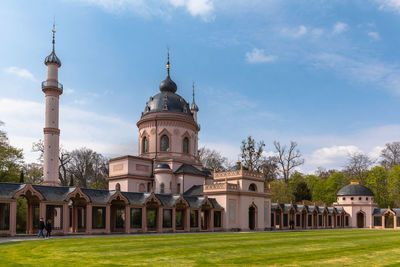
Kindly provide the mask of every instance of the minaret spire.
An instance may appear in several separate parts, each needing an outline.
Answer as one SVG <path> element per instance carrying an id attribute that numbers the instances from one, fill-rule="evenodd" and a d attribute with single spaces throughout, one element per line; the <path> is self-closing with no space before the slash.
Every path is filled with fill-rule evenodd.
<path id="1" fill-rule="evenodd" d="M 195 84 L 193 80 L 192 86 L 192 90 L 193 88 L 192 93 L 192 101 L 194 104 L 195 100 Z"/>
<path id="2" fill-rule="evenodd" d="M 53 32 L 52 43 L 52 50 L 54 54 L 55 52 L 55 32 L 56 34 L 55 25 L 55 19 L 54 17 L 53 25 L 52 34 Z"/>
<path id="3" fill-rule="evenodd" d="M 170 62 L 169 58 L 170 60 L 170 55 L 169 48 L 167 48 L 167 66 L 166 64 L 167 72 L 167 76 L 170 77 Z"/>

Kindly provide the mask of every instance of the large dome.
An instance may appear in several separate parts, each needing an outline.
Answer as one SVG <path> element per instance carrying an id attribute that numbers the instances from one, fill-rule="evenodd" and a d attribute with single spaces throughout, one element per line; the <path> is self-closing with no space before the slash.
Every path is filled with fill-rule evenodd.
<path id="1" fill-rule="evenodd" d="M 162 91 L 149 99 L 149 100 L 146 104 L 145 110 L 143 113 L 143 115 L 154 112 L 161 112 L 165 111 L 170 112 L 177 112 L 186 114 L 192 116 L 192 114 L 190 110 L 189 105 L 184 98 L 179 95 L 169 91 Z"/>
<path id="2" fill-rule="evenodd" d="M 358 184 L 350 184 L 345 186 L 338 191 L 337 196 L 374 196 L 373 192 L 368 188 L 362 185 Z"/>

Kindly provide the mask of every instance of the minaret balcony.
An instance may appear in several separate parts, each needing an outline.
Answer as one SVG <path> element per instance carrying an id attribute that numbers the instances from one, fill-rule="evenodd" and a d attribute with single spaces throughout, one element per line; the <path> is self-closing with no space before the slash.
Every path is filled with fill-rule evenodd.
<path id="1" fill-rule="evenodd" d="M 43 81 L 42 84 L 42 90 L 47 89 L 57 89 L 61 91 L 62 93 L 63 89 L 63 85 L 60 83 L 56 81 L 53 81 L 49 80 L 47 81 Z"/>

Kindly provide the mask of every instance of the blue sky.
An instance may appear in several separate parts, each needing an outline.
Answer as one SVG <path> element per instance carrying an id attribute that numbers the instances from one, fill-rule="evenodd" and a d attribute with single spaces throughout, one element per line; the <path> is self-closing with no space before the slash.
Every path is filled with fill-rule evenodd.
<path id="1" fill-rule="evenodd" d="M 196 82 L 196 101 L 199 107 L 200 144 L 218 150 L 232 161 L 237 161 L 241 140 L 250 135 L 265 141 L 268 156 L 274 140 L 286 143 L 297 141 L 306 161 L 300 171 L 311 172 L 320 166 L 327 168 L 342 168 L 349 153 L 362 152 L 376 158 L 386 142 L 399 141 L 400 67 L 400 0 L 308 1 L 171 0 L 153 1 L 127 0 L 91 0 L 15 1 L 0 1 L 0 117 L 13 145 L 23 148 L 28 161 L 36 160 L 37 155 L 30 151 L 32 142 L 41 138 L 44 121 L 44 97 L 39 83 L 47 78 L 43 60 L 51 52 L 51 27 L 55 15 L 57 28 L 56 52 L 62 62 L 59 77 L 64 86 L 60 115 L 61 143 L 67 150 L 85 146 L 110 156 L 137 153 L 137 122 L 148 98 L 158 92 L 158 85 L 166 76 L 165 66 L 167 46 L 171 51 L 171 76 L 178 86 L 178 93 L 191 102 L 191 83 Z"/>

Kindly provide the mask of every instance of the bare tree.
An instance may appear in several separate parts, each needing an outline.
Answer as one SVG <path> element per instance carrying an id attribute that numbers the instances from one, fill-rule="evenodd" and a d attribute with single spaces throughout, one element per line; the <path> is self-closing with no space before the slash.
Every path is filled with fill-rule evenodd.
<path id="1" fill-rule="evenodd" d="M 400 165 L 400 142 L 394 142 L 392 143 L 387 143 L 381 153 L 381 159 L 382 157 L 381 165 L 386 168 L 390 168 L 396 165 Z"/>
<path id="2" fill-rule="evenodd" d="M 42 164 L 34 163 L 28 163 L 30 164 L 25 164 L 23 167 L 23 172 L 25 175 L 27 184 L 28 183 L 37 184 L 41 184 L 43 181 L 43 168 Z"/>
<path id="3" fill-rule="evenodd" d="M 71 159 L 69 163 L 68 170 L 71 174 L 73 174 L 75 179 L 74 183 L 81 187 L 88 188 L 94 185 L 97 189 L 103 188 L 107 188 L 107 183 L 105 179 L 108 177 L 108 160 L 102 155 L 97 153 L 90 149 L 86 148 L 82 148 L 71 151 Z"/>
<path id="4" fill-rule="evenodd" d="M 247 142 L 246 140 L 242 140 L 241 151 L 241 160 L 242 164 L 250 170 L 253 171 L 261 171 L 263 162 L 265 161 L 265 157 L 263 155 L 265 144 L 263 141 L 261 141 L 257 143 L 256 142 L 251 136 L 247 136 Z"/>
<path id="5" fill-rule="evenodd" d="M 198 153 L 200 162 L 201 162 L 204 168 L 212 170 L 221 171 L 226 171 L 228 167 L 228 159 L 220 154 L 218 151 L 209 149 L 205 147 L 203 147 L 199 149 Z"/>
<path id="6" fill-rule="evenodd" d="M 59 153 L 59 176 L 60 184 L 64 186 L 68 186 L 69 182 L 68 175 L 69 162 L 71 161 L 71 153 L 61 147 Z M 37 152 L 41 152 L 38 160 L 43 164 L 44 147 L 44 143 L 42 139 L 37 142 L 32 144 L 32 151 Z"/>
<path id="7" fill-rule="evenodd" d="M 276 150 L 277 156 L 277 162 L 280 167 L 280 171 L 282 175 L 285 182 L 288 182 L 291 175 L 295 168 L 304 164 L 304 159 L 302 159 L 302 156 L 300 152 L 297 148 L 297 143 L 293 141 L 290 142 L 290 145 L 288 149 L 285 145 L 281 146 L 280 142 L 274 141 L 274 146 Z"/>
<path id="8" fill-rule="evenodd" d="M 363 153 L 354 153 L 348 155 L 347 163 L 345 167 L 345 171 L 350 178 L 359 180 L 362 184 L 366 184 L 366 175 L 367 177 L 366 171 L 368 171 L 371 166 L 376 162 L 373 160 L 365 154 Z"/>
<path id="9" fill-rule="evenodd" d="M 265 185 L 266 185 L 277 178 L 279 174 L 279 168 L 277 162 L 277 157 L 267 157 L 263 162 L 261 166 L 264 175 L 265 181 Z"/>

